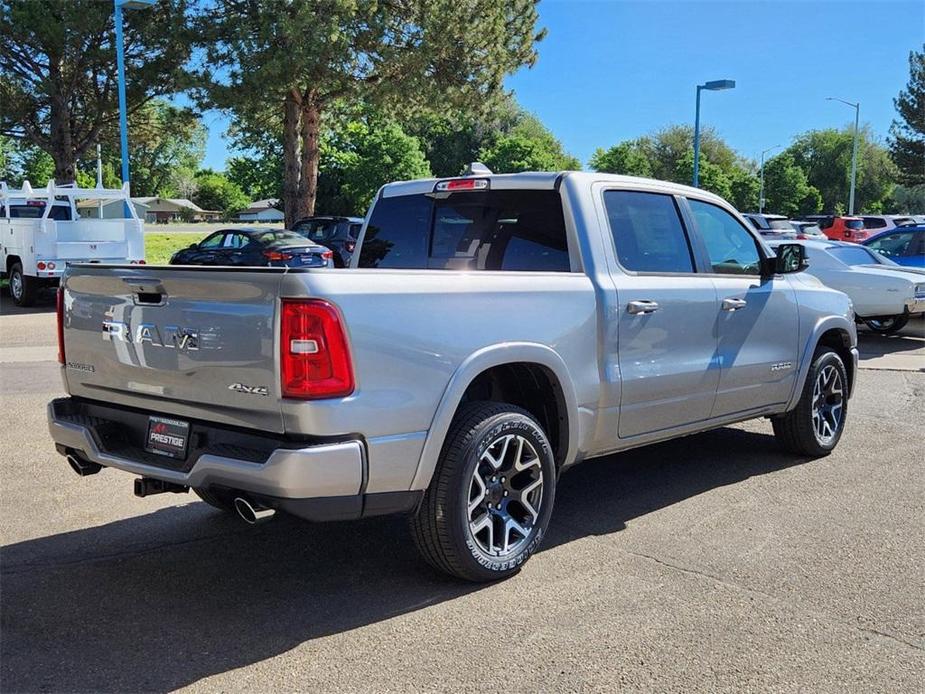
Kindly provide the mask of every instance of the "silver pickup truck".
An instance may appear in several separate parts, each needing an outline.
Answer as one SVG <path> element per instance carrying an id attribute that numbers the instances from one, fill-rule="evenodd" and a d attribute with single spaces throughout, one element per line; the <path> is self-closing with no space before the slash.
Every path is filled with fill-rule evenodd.
<path id="1" fill-rule="evenodd" d="M 758 417 L 769 417 L 781 445 L 798 455 L 823 456 L 836 446 L 844 428 L 858 360 L 852 303 L 804 273 L 803 247 L 784 244 L 774 253 L 730 205 L 706 191 L 652 180 L 590 173 L 494 175 L 477 169 L 475 175 L 387 184 L 373 203 L 349 269 L 79 266 L 68 269 L 59 294 L 60 362 L 68 396 L 48 404 L 50 434 L 75 471 L 84 476 L 107 466 L 135 474 L 135 494 L 194 491 L 206 502 L 256 523 L 284 511 L 313 521 L 407 512 L 418 547 L 432 566 L 476 582 L 515 573 L 538 547 L 550 521 L 559 473 L 582 460 Z"/>

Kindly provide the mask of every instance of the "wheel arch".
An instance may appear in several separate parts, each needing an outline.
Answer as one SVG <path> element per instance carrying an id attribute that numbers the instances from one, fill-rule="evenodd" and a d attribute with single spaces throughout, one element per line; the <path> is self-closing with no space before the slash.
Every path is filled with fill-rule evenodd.
<path id="1" fill-rule="evenodd" d="M 429 484 L 437 464 L 447 433 L 459 407 L 469 400 L 483 399 L 486 392 L 496 395 L 500 386 L 506 396 L 501 401 L 521 406 L 531 412 L 545 428 L 553 446 L 557 469 L 576 458 L 578 443 L 577 401 L 568 369 L 561 357 L 550 347 L 534 343 L 507 343 L 478 350 L 465 359 L 451 377 L 429 428 L 411 487 L 412 490 L 425 489 Z M 548 428 L 551 416 L 556 426 L 551 433 Z M 520 397 L 516 396 L 516 388 L 521 390 Z"/>
<path id="2" fill-rule="evenodd" d="M 815 353 L 819 346 L 827 346 L 834 350 L 841 358 L 844 364 L 848 379 L 848 392 L 852 394 L 856 376 L 856 364 L 853 349 L 856 343 L 856 330 L 853 325 L 846 320 L 838 317 L 830 317 L 829 319 L 821 321 L 815 326 L 811 338 L 807 342 L 800 364 L 800 371 L 795 383 L 794 391 L 787 407 L 788 411 L 796 406 L 802 393 Z"/>

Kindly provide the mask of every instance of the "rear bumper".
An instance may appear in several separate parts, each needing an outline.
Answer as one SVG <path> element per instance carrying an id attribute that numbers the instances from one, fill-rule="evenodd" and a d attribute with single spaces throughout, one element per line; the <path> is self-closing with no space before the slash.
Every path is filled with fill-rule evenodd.
<path id="1" fill-rule="evenodd" d="M 266 450 L 265 454 L 237 445 L 222 445 L 221 436 L 225 429 L 209 429 L 209 438 L 227 454 L 199 450 L 194 463 L 175 469 L 164 466 L 175 462 L 167 458 L 162 465 L 158 458 L 124 442 L 114 445 L 105 427 L 115 425 L 123 432 L 132 428 L 113 417 L 113 407 L 63 397 L 49 403 L 47 413 L 50 434 L 61 454 L 73 454 L 99 465 L 192 488 L 219 488 L 233 490 L 269 506 L 282 509 L 310 520 L 337 520 L 409 510 L 416 505 L 420 494 L 405 492 L 365 495 L 364 488 L 367 468 L 364 444 L 358 440 L 344 440 L 303 444 L 288 442 L 283 446 Z M 126 412 L 127 416 L 147 417 L 143 413 Z M 240 456 L 231 455 L 236 449 L 247 453 Z"/>

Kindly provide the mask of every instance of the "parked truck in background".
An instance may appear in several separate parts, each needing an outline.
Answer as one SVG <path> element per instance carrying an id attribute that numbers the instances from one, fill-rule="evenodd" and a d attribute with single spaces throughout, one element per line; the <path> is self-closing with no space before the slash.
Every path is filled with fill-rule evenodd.
<path id="1" fill-rule="evenodd" d="M 0 274 L 8 280 L 10 293 L 16 305 L 27 306 L 32 304 L 40 287 L 57 285 L 68 263 L 104 262 L 109 263 L 144 263 L 145 253 L 142 221 L 138 217 L 130 200 L 128 185 L 120 189 L 80 188 L 73 185 L 57 185 L 51 180 L 45 188 L 35 189 L 26 181 L 21 189 L 11 189 L 0 181 L 0 247 L 2 251 Z M 98 202 L 99 217 L 80 218 L 77 200 L 93 200 Z M 103 206 L 121 216 L 115 218 L 102 218 Z"/>
<path id="2" fill-rule="evenodd" d="M 68 268 L 59 293 L 60 362 L 69 397 L 55 399 L 48 406 L 49 428 L 58 449 L 81 476 L 111 467 L 134 474 L 136 494 L 192 490 L 208 503 L 256 523 L 282 510 L 312 520 L 346 519 L 395 512 L 409 513 L 415 543 L 432 566 L 463 579 L 481 581 L 510 576 L 536 551 L 546 533 L 561 471 L 587 459 L 759 417 L 769 417 L 780 444 L 797 455 L 822 456 L 835 448 L 844 428 L 857 365 L 856 333 L 850 300 L 804 273 L 803 247 L 784 243 L 774 252 L 729 204 L 706 191 L 653 180 L 594 173 L 527 173 L 498 176 L 475 166 L 470 176 L 389 184 L 380 191 L 364 225 L 350 269 L 132 267 L 82 265 Z"/>

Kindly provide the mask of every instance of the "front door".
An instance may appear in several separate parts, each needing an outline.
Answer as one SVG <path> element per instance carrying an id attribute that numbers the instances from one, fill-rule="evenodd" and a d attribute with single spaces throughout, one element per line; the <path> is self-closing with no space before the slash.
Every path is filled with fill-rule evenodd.
<path id="1" fill-rule="evenodd" d="M 715 287 L 710 276 L 697 274 L 691 245 L 678 208 L 678 202 L 673 195 L 627 190 L 604 190 L 604 205 L 613 239 L 618 267 L 612 275 L 617 295 L 617 337 L 621 392 L 618 434 L 621 439 L 668 430 L 710 418 L 720 372 L 715 367 L 716 336 L 714 332 L 718 307 Z"/>
<path id="2" fill-rule="evenodd" d="M 786 402 L 790 399 L 798 366 L 798 310 L 794 290 L 784 277 L 760 277 L 761 251 L 754 236 L 729 212 L 711 203 L 690 199 L 688 203 L 711 269 L 719 306 L 716 328 L 718 342 L 716 356 L 721 375 L 711 417 L 721 417 Z"/>

